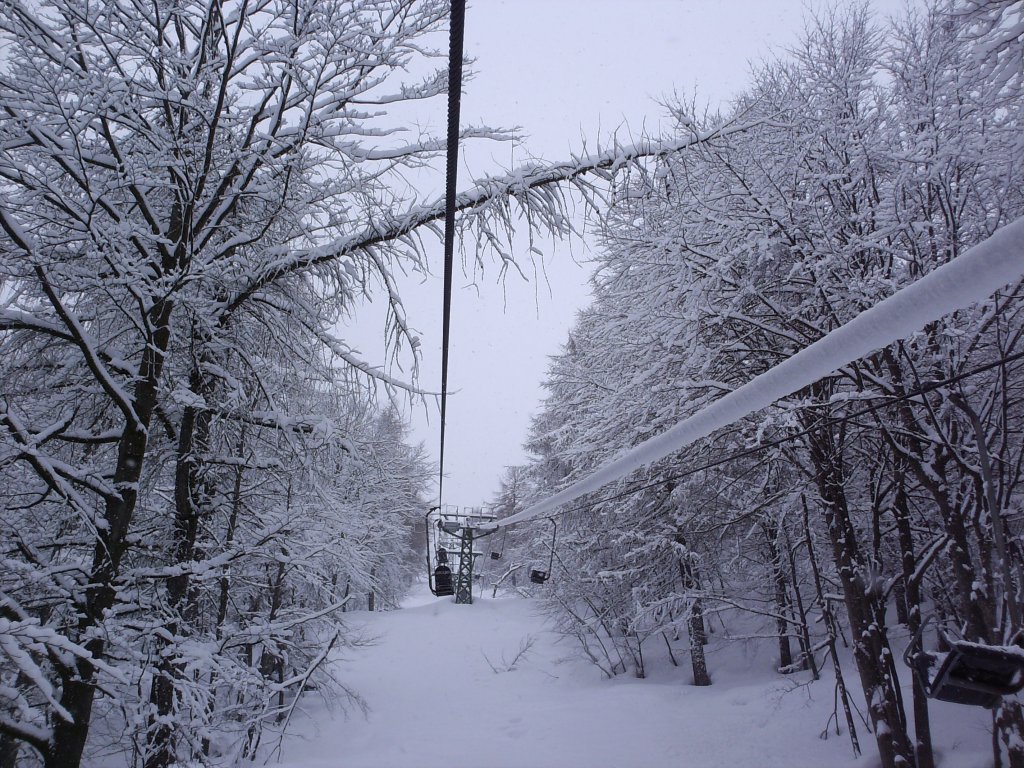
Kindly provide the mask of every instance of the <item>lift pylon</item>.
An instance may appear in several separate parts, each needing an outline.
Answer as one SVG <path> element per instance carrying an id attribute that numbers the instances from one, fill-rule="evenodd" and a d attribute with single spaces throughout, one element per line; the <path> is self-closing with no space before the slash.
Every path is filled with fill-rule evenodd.
<path id="1" fill-rule="evenodd" d="M 433 579 L 435 565 L 440 564 L 440 553 L 445 551 L 445 560 L 456 574 L 451 590 L 439 590 L 434 581 L 430 581 L 431 590 L 435 595 L 442 596 L 454 593 L 456 604 L 471 604 L 474 570 L 477 558 L 483 553 L 474 550 L 475 540 L 494 532 L 494 527 L 489 525 L 496 517 L 479 509 L 447 507 L 446 509 L 432 508 L 426 517 L 428 551 L 427 552 L 428 579 Z"/>

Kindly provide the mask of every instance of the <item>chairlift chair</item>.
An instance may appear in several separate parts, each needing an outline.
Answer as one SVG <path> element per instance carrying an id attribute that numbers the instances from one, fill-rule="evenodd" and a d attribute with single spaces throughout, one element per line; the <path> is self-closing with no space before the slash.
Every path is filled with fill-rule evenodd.
<path id="1" fill-rule="evenodd" d="M 1012 695 L 1024 688 L 1024 650 L 1011 646 L 990 646 L 963 641 L 953 642 L 950 651 L 941 662 L 929 686 L 928 695 L 936 699 L 956 703 L 993 708 L 997 706 L 1003 696 Z"/>
<path id="2" fill-rule="evenodd" d="M 437 596 L 450 596 L 454 594 L 454 589 L 452 577 L 452 572 L 448 564 L 448 555 L 447 550 L 443 547 L 439 547 L 437 551 L 437 565 L 434 569 L 433 574 L 433 585 L 432 592 Z"/>
<path id="3" fill-rule="evenodd" d="M 504 528 L 502 535 L 501 543 L 497 549 L 490 552 L 490 560 L 499 560 L 502 558 L 502 554 L 507 536 L 508 530 L 507 528 Z"/>
<path id="4" fill-rule="evenodd" d="M 454 594 L 454 588 L 451 569 L 447 565 L 440 564 L 434 569 L 433 576 L 434 586 L 432 591 L 435 596 L 450 596 Z"/>
<path id="5" fill-rule="evenodd" d="M 539 568 L 534 568 L 530 570 L 530 582 L 537 584 L 544 584 L 549 580 L 553 566 L 553 562 L 557 532 L 557 525 L 554 519 L 550 517 L 549 521 L 553 524 L 552 538 L 550 544 L 550 554 L 548 566 L 546 570 Z"/>
<path id="6" fill-rule="evenodd" d="M 436 540 L 432 541 L 430 533 L 431 527 L 431 515 L 440 508 L 435 507 L 430 509 L 425 517 L 426 556 L 428 587 L 433 595 L 440 597 L 454 595 L 454 584 L 452 571 L 448 564 L 449 560 L 448 552 L 443 546 L 439 546 Z M 434 550 L 434 558 L 430 557 L 432 549 Z"/>
<path id="7" fill-rule="evenodd" d="M 949 641 L 950 650 L 945 656 L 920 650 L 920 637 L 925 625 L 922 625 L 903 658 L 919 677 L 929 697 L 953 703 L 990 708 L 998 706 L 1003 696 L 1012 695 L 1024 688 L 1024 649 L 1018 645 L 1018 638 L 1009 646 L 994 646 L 960 640 Z M 937 664 L 937 671 L 929 678 L 929 669 Z"/>

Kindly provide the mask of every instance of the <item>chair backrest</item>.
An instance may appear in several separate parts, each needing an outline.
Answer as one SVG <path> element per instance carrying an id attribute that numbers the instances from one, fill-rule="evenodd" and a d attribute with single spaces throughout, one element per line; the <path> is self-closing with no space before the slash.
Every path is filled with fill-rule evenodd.
<path id="1" fill-rule="evenodd" d="M 929 687 L 929 694 L 936 699 L 975 706 L 994 707 L 1000 702 L 1002 696 L 1016 693 L 1024 684 L 1024 658 L 1018 653 L 995 647 L 960 641 L 955 644 L 940 665 Z"/>
<path id="2" fill-rule="evenodd" d="M 452 580 L 452 572 L 450 568 L 445 565 L 438 565 L 434 571 L 435 594 L 439 596 L 449 596 L 454 594 L 454 590 Z"/>

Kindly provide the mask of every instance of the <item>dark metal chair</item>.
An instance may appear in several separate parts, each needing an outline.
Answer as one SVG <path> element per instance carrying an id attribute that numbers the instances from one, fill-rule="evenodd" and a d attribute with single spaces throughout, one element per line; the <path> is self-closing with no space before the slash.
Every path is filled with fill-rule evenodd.
<path id="1" fill-rule="evenodd" d="M 998 646 L 945 638 L 951 649 L 945 655 L 923 650 L 921 639 L 927 620 L 918 628 L 904 655 L 904 660 L 918 678 L 928 696 L 935 699 L 959 704 L 992 708 L 998 706 L 1003 696 L 1015 694 L 1024 687 L 1024 650 L 1021 646 L 1019 636 L 1012 639 L 1010 645 Z M 933 675 L 928 674 L 932 667 L 938 667 Z"/>
<path id="2" fill-rule="evenodd" d="M 552 532 L 552 537 L 549 546 L 550 552 L 549 561 L 547 569 L 534 568 L 530 570 L 530 579 L 532 583 L 539 584 L 544 584 L 550 577 L 552 571 L 555 552 L 555 547 L 557 535 L 557 524 L 553 518 L 548 518 L 553 527 Z"/>
<path id="3" fill-rule="evenodd" d="M 1012 695 L 1024 688 L 1024 650 L 1013 646 L 991 646 L 963 641 L 952 642 L 951 650 L 940 662 L 937 670 L 928 687 L 929 696 L 942 701 L 992 708 L 998 705 L 1003 696 Z"/>
<path id="4" fill-rule="evenodd" d="M 441 564 L 434 569 L 434 584 L 433 593 L 437 596 L 450 596 L 454 594 L 454 589 L 451 570 L 448 566 Z"/>

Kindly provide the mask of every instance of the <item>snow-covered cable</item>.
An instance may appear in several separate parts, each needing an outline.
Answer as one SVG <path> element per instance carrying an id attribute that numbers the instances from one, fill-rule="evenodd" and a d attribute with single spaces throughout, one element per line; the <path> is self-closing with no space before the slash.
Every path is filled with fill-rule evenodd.
<path id="1" fill-rule="evenodd" d="M 787 432 L 784 436 L 755 445 L 682 470 L 663 475 L 656 480 L 635 485 L 615 494 L 587 501 L 563 510 L 559 514 L 579 511 L 627 497 L 643 491 L 676 482 L 691 476 L 762 452 L 799 439 L 819 429 L 824 425 L 838 425 L 852 422 L 861 417 L 911 400 L 919 400 L 921 396 L 980 374 L 1024 360 L 1024 350 L 1007 356 L 1003 356 L 986 363 L 940 380 L 931 380 L 919 387 L 906 391 L 899 395 L 876 401 L 865 407 L 836 416 L 816 420 L 813 426 L 794 432 Z"/>
<path id="2" fill-rule="evenodd" d="M 921 330 L 928 323 L 988 298 L 993 293 L 1024 275 L 1024 217 L 1020 217 L 952 261 L 863 312 L 844 325 L 779 364 L 662 433 L 643 442 L 563 490 L 518 513 L 495 522 L 497 528 L 552 514 L 556 509 L 668 455 L 811 384 L 847 364 Z"/>

